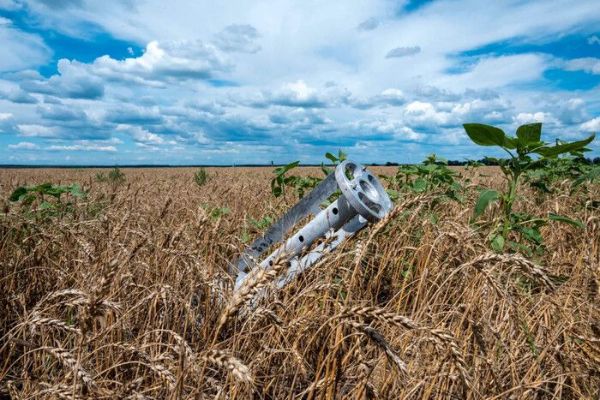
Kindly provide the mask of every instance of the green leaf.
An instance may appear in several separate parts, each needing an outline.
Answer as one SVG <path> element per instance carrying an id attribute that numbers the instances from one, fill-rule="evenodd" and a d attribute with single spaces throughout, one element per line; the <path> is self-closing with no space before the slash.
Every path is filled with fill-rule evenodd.
<path id="1" fill-rule="evenodd" d="M 567 217 L 552 213 L 549 213 L 548 218 L 553 221 L 556 221 L 566 223 L 579 228 L 584 228 L 584 227 L 583 223 L 577 220 L 571 219 Z"/>
<path id="2" fill-rule="evenodd" d="M 54 206 L 53 204 L 46 201 L 45 201 L 41 203 L 39 207 L 41 210 L 52 209 L 54 208 Z"/>
<path id="3" fill-rule="evenodd" d="M 533 151 L 545 157 L 555 157 L 562 154 L 578 150 L 584 147 L 595 139 L 595 133 L 586 139 L 569 143 L 561 144 L 550 147 L 546 146 Z"/>
<path id="4" fill-rule="evenodd" d="M 491 202 L 496 201 L 499 197 L 499 193 L 494 190 L 485 190 L 482 191 L 478 200 L 475 206 L 473 217 L 475 219 L 482 215 Z"/>
<path id="5" fill-rule="evenodd" d="M 333 162 L 331 163 L 335 163 L 339 160 L 338 159 L 336 156 L 329 152 L 328 151 L 325 155 L 325 157 L 331 161 Z"/>
<path id="6" fill-rule="evenodd" d="M 540 142 L 542 125 L 541 123 L 533 123 L 529 124 L 522 125 L 518 128 L 516 133 L 517 137 L 522 144 L 526 146 L 527 145 L 536 143 Z"/>
<path id="7" fill-rule="evenodd" d="M 467 134 L 473 142 L 479 145 L 486 146 L 498 146 L 505 147 L 506 137 L 505 133 L 500 129 L 489 125 L 474 123 L 463 124 L 463 126 Z"/>
<path id="8" fill-rule="evenodd" d="M 20 197 L 20 199 L 19 199 L 23 205 L 29 206 L 30 205 L 36 200 L 36 196 L 34 194 L 28 193 Z"/>
<path id="9" fill-rule="evenodd" d="M 12 193 L 9 198 L 9 201 L 14 202 L 19 201 L 23 195 L 24 195 L 28 192 L 27 188 L 23 187 L 17 187 Z"/>
<path id="10" fill-rule="evenodd" d="M 394 201 L 398 200 L 399 196 L 399 192 L 397 190 L 391 189 L 386 189 L 386 191 L 391 200 Z"/>
<path id="11" fill-rule="evenodd" d="M 420 178 L 418 178 L 413 182 L 412 187 L 413 191 L 420 193 L 426 191 L 427 187 L 427 183 L 424 179 Z"/>
<path id="12" fill-rule="evenodd" d="M 504 141 L 503 147 L 507 148 L 508 149 L 517 149 L 519 146 L 519 141 L 513 137 L 505 136 Z"/>
<path id="13" fill-rule="evenodd" d="M 517 230 L 522 233 L 525 238 L 530 241 L 537 244 L 542 244 L 543 242 L 543 238 L 540 233 L 539 229 L 522 226 L 517 228 Z"/>
<path id="14" fill-rule="evenodd" d="M 84 192 L 78 184 L 74 184 L 70 186 L 69 191 L 70 194 L 75 197 L 81 197 L 85 196 L 86 193 Z"/>
<path id="15" fill-rule="evenodd" d="M 493 250 L 499 253 L 503 251 L 505 243 L 505 239 L 502 235 L 498 234 L 492 239 L 491 243 L 490 243 Z"/>

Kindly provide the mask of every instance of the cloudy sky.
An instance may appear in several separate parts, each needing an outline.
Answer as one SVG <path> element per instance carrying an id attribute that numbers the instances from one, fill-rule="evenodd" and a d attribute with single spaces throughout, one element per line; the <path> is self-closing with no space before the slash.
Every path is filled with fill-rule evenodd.
<path id="1" fill-rule="evenodd" d="M 418 1 L 369 0 L 319 1 L 75 0 L 0 0 L 0 164 L 213 164 L 287 162 L 298 159 L 307 162 L 320 162 L 325 152 L 343 148 L 355 160 L 365 162 L 416 162 L 433 152 L 451 159 L 478 158 L 490 152 L 470 144 L 460 124 L 467 122 L 496 124 L 511 132 L 521 123 L 543 121 L 546 140 L 582 138 L 600 129 L 600 4 L 599 0 L 485 1 L 422 0 Z M 600 156 L 600 137 L 592 144 L 593 156 Z"/>

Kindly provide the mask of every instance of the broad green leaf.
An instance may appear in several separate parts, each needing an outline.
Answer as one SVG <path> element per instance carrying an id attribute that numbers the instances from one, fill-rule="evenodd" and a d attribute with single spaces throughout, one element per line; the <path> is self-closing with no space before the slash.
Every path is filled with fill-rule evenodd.
<path id="1" fill-rule="evenodd" d="M 596 165 L 586 173 L 580 176 L 580 177 L 573 181 L 572 185 L 572 189 L 578 186 L 587 181 L 592 182 L 598 178 L 600 177 L 600 166 Z"/>
<path id="2" fill-rule="evenodd" d="M 54 206 L 53 204 L 46 201 L 45 201 L 40 204 L 39 208 L 43 210 L 47 209 L 51 209 L 55 207 Z"/>
<path id="3" fill-rule="evenodd" d="M 504 141 L 503 147 L 507 148 L 508 149 L 517 149 L 519 146 L 519 141 L 515 138 L 507 136 L 505 136 Z"/>
<path id="4" fill-rule="evenodd" d="M 331 161 L 332 163 L 336 163 L 338 160 L 338 158 L 333 154 L 329 152 L 328 151 L 325 155 L 325 157 Z"/>
<path id="5" fill-rule="evenodd" d="M 492 239 L 491 243 L 490 243 L 493 250 L 499 253 L 503 251 L 505 243 L 505 239 L 502 235 L 498 234 Z"/>
<path id="6" fill-rule="evenodd" d="M 416 192 L 418 193 L 426 191 L 427 187 L 427 183 L 424 179 L 420 178 L 416 178 L 412 185 L 412 189 Z"/>
<path id="7" fill-rule="evenodd" d="M 87 194 L 81 188 L 78 184 L 73 184 L 75 185 L 71 185 L 69 192 L 72 196 L 77 197 L 83 197 Z"/>
<path id="8" fill-rule="evenodd" d="M 386 189 L 386 191 L 388 195 L 392 201 L 396 201 L 399 197 L 399 193 L 397 190 L 391 189 Z"/>
<path id="9" fill-rule="evenodd" d="M 526 237 L 524 238 L 526 238 L 531 241 L 538 244 L 542 244 L 543 243 L 543 239 L 539 230 L 536 228 L 524 227 L 522 226 L 517 229 Z"/>
<path id="10" fill-rule="evenodd" d="M 548 218 L 553 221 L 556 221 L 566 223 L 574 226 L 580 228 L 584 228 L 584 226 L 582 222 L 567 217 L 552 213 L 549 213 Z"/>
<path id="11" fill-rule="evenodd" d="M 20 197 L 20 199 L 19 199 L 23 205 L 29 206 L 30 205 L 36 200 L 36 196 L 34 194 L 28 193 Z"/>
<path id="12" fill-rule="evenodd" d="M 540 141 L 541 135 L 542 123 L 532 123 L 530 124 L 521 125 L 517 130 L 516 134 L 520 142 L 521 143 L 526 146 L 532 144 L 536 143 Z"/>
<path id="13" fill-rule="evenodd" d="M 570 152 L 578 150 L 584 147 L 595 139 L 595 133 L 586 139 L 569 143 L 561 144 L 550 147 L 546 146 L 533 151 L 545 157 L 555 157 L 561 154 Z"/>
<path id="14" fill-rule="evenodd" d="M 282 167 L 281 175 L 282 174 L 283 174 L 294 168 L 295 168 L 299 165 L 300 161 L 297 161 L 290 163 Z"/>
<path id="15" fill-rule="evenodd" d="M 9 199 L 9 201 L 14 202 L 19 201 L 23 195 L 24 195 L 28 192 L 27 188 L 23 187 L 17 187 L 10 196 Z"/>
<path id="16" fill-rule="evenodd" d="M 338 152 L 338 161 L 343 161 L 347 159 L 347 154 L 340 149 Z"/>
<path id="17" fill-rule="evenodd" d="M 463 124 L 464 128 L 471 140 L 475 143 L 479 145 L 486 146 L 492 146 L 496 145 L 501 147 L 505 146 L 505 140 L 506 136 L 504 132 L 500 129 L 489 125 L 474 123 Z"/>
<path id="18" fill-rule="evenodd" d="M 474 219 L 478 218 L 484 212 L 491 202 L 496 201 L 499 197 L 499 193 L 494 190 L 486 190 L 482 191 L 478 200 L 475 206 L 473 218 Z"/>
<path id="19" fill-rule="evenodd" d="M 272 188 L 272 192 L 275 197 L 279 197 L 281 196 L 283 192 L 282 187 L 278 186 L 273 186 Z"/>

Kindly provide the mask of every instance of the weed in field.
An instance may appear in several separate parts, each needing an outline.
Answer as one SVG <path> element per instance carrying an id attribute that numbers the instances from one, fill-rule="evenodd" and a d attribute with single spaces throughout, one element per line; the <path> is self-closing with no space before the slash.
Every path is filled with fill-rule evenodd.
<path id="1" fill-rule="evenodd" d="M 198 187 L 201 187 L 205 185 L 208 179 L 208 174 L 204 168 L 199 168 L 194 174 L 194 181 Z"/>
<path id="2" fill-rule="evenodd" d="M 463 201 L 462 193 L 463 189 L 457 179 L 457 173 L 448 168 L 446 159 L 439 158 L 433 153 L 421 164 L 413 165 L 403 165 L 399 166 L 396 174 L 390 177 L 383 175 L 381 177 L 388 182 L 389 186 L 388 192 L 393 200 L 397 200 L 401 192 L 424 193 L 434 191 L 438 191 L 444 196 L 448 198 L 459 202 Z"/>
<path id="3" fill-rule="evenodd" d="M 561 142 L 551 146 L 541 140 L 542 123 L 537 123 L 522 125 L 517 129 L 515 137 L 508 136 L 501 129 L 488 125 L 472 123 L 463 125 L 467 134 L 474 143 L 483 146 L 498 146 L 510 155 L 510 159 L 495 159 L 504 175 L 506 182 L 504 193 L 489 189 L 482 191 L 476 204 L 473 216 L 474 221 L 481 216 L 491 202 L 500 201 L 502 213 L 499 223 L 492 229 L 490 244 L 495 251 L 502 252 L 506 246 L 515 251 L 523 251 L 530 254 L 534 251 L 538 253 L 543 250 L 543 239 L 539 229 L 550 220 L 564 222 L 581 227 L 581 223 L 560 215 L 550 214 L 546 217 L 536 217 L 527 213 L 513 211 L 513 206 L 518 197 L 518 188 L 522 175 L 543 167 L 562 154 L 580 152 L 594 139 L 595 135 L 581 141 L 569 142 Z M 531 158 L 534 154 L 539 155 L 538 159 Z M 510 237 L 512 232 L 517 237 Z"/>
<path id="4" fill-rule="evenodd" d="M 284 194 L 286 186 L 292 188 L 299 198 L 303 197 L 305 193 L 311 190 L 319 184 L 324 179 L 316 177 L 308 176 L 287 175 L 288 172 L 298 167 L 300 163 L 299 160 L 277 168 L 272 172 L 276 175 L 271 181 L 271 189 L 272 193 L 275 197 L 279 197 Z M 347 159 L 347 154 L 339 149 L 338 155 L 328 152 L 324 156 L 331 161 L 334 167 L 343 161 Z M 321 169 L 325 177 L 334 172 L 334 169 L 326 167 L 322 162 Z M 332 195 L 328 201 L 332 201 L 335 197 L 339 196 L 339 193 Z"/>
<path id="5" fill-rule="evenodd" d="M 56 216 L 72 210 L 72 201 L 62 202 L 61 200 L 62 195 L 69 195 L 73 198 L 85 197 L 85 193 L 78 184 L 66 185 L 58 185 L 50 183 L 43 183 L 43 184 L 32 186 L 22 186 L 15 189 L 9 197 L 9 201 L 20 204 L 23 212 L 30 216 L 43 217 Z"/>

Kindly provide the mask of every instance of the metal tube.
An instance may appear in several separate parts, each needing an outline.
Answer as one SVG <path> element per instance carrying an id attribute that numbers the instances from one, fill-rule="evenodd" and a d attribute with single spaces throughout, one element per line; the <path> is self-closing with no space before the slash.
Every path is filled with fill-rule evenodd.
<path id="1" fill-rule="evenodd" d="M 350 205 L 343 195 L 318 214 L 307 224 L 285 242 L 285 244 L 275 251 L 262 262 L 260 266 L 267 269 L 279 255 L 285 254 L 286 258 L 294 257 L 300 253 L 304 249 L 312 245 L 316 240 L 325 236 L 330 231 L 336 231 L 356 215 L 358 214 Z"/>

